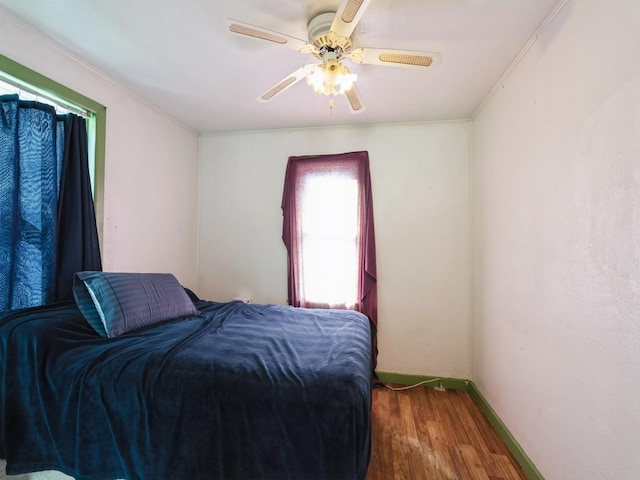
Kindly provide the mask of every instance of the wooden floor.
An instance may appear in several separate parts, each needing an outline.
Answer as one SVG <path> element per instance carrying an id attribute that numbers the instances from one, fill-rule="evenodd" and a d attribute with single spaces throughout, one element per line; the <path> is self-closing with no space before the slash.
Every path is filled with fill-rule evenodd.
<path id="1" fill-rule="evenodd" d="M 444 480 L 454 479 L 467 480 L 526 480 L 526 477 L 503 443 L 467 392 L 455 390 L 440 391 L 424 386 L 402 391 L 393 391 L 383 387 L 375 388 L 373 392 L 372 425 L 372 455 L 367 480 L 419 480 L 423 479 Z"/>

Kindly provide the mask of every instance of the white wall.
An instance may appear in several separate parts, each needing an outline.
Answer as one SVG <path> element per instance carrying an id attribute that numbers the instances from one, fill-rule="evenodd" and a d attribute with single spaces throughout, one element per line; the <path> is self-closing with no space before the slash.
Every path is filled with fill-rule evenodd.
<path id="1" fill-rule="evenodd" d="M 640 479 L 640 199 L 640 1 L 571 0 L 538 39 L 474 121 L 473 130 L 476 222 L 475 303 L 473 378 L 491 404 L 547 479 Z"/>
<path id="2" fill-rule="evenodd" d="M 0 53 L 106 106 L 107 116 L 104 215 L 104 237 L 101 246 L 104 270 L 172 272 L 186 285 L 196 289 L 197 196 L 198 136 L 147 105 L 127 91 L 117 86 L 91 67 L 77 60 L 0 9 Z"/>
<path id="3" fill-rule="evenodd" d="M 282 229 L 281 197 L 287 160 L 292 155 L 323 154 L 365 150 L 369 152 L 372 181 L 376 233 L 379 309 L 379 371 L 442 375 L 465 378 L 470 376 L 471 300 L 470 284 L 469 145 L 470 124 L 466 122 L 275 131 L 204 136 L 201 140 L 199 239 L 199 294 L 206 298 L 224 300 L 247 295 L 253 302 L 287 304 L 286 251 L 281 239 Z"/>

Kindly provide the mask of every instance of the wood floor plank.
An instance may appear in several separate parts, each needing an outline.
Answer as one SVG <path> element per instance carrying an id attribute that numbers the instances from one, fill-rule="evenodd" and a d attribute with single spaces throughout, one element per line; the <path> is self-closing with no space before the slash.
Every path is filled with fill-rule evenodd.
<path id="1" fill-rule="evenodd" d="M 473 446 L 481 451 L 483 455 L 488 457 L 492 453 L 497 453 L 498 449 L 502 454 L 507 450 L 502 444 L 502 450 L 496 447 L 496 441 L 501 442 L 494 430 L 487 431 L 487 427 L 491 428 L 488 423 L 482 424 L 480 429 L 478 422 L 474 413 L 475 405 L 471 406 L 465 402 L 465 395 L 455 398 L 460 401 L 452 402 L 453 406 L 468 437 L 468 442 L 460 442 L 460 443 Z"/>
<path id="2" fill-rule="evenodd" d="M 450 421 L 452 430 L 454 431 L 457 441 L 456 443 L 460 445 L 471 445 L 472 441 L 470 436 L 473 432 L 470 428 L 470 418 L 458 409 L 462 401 L 460 396 L 467 392 L 453 390 L 451 391 L 443 391 L 445 392 L 436 391 L 441 397 L 446 396 L 450 397 L 450 401 L 442 402 L 446 407 L 448 417 L 448 421 Z"/>
<path id="3" fill-rule="evenodd" d="M 467 392 L 453 390 L 441 391 L 428 387 L 418 387 L 410 390 L 394 391 L 384 388 L 375 388 L 373 394 L 372 421 L 372 456 L 367 480 L 452 480 L 527 480 L 525 475 L 502 441 Z"/>
<path id="4" fill-rule="evenodd" d="M 389 420 L 392 417 L 390 413 L 389 400 L 391 396 L 379 394 L 380 389 L 373 391 L 373 402 L 375 407 L 372 411 L 372 430 L 378 432 L 375 441 L 375 448 L 380 454 L 372 456 L 371 463 L 369 470 L 368 480 L 389 480 L 384 476 L 386 472 L 394 472 L 394 467 L 391 442 L 392 433 Z"/>
<path id="5" fill-rule="evenodd" d="M 477 429 L 481 434 L 488 449 L 492 453 L 506 454 L 507 450 L 506 447 L 487 419 L 477 407 L 477 406 L 473 400 L 468 394 L 462 398 L 465 408 L 470 414 Z"/>
<path id="6" fill-rule="evenodd" d="M 490 480 L 484 466 L 475 448 L 470 445 L 459 445 L 458 448 L 461 454 L 463 460 L 470 474 L 472 480 Z"/>
<path id="7" fill-rule="evenodd" d="M 467 466 L 464 460 L 460 451 L 459 446 L 455 445 L 450 445 L 448 448 L 451 457 L 452 463 L 452 469 L 455 474 L 454 478 L 458 479 L 472 480 L 472 475 Z"/>
<path id="8" fill-rule="evenodd" d="M 412 395 L 408 395 L 411 409 L 414 419 L 414 424 L 417 434 L 421 441 L 426 443 L 428 447 L 431 446 L 429 427 L 429 421 L 432 419 L 433 411 L 428 393 L 428 389 L 425 388 L 419 389 Z"/>

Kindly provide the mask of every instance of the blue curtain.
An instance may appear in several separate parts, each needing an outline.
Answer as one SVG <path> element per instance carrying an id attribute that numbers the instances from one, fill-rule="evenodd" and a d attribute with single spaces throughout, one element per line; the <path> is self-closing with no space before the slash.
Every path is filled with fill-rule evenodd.
<path id="1" fill-rule="evenodd" d="M 66 182 L 67 140 L 67 125 L 70 121 L 68 116 L 57 116 L 53 107 L 35 102 L 19 100 L 17 95 L 0 96 L 0 311 L 4 311 L 50 303 L 63 298 L 56 287 L 56 281 L 60 268 L 57 264 L 57 250 L 59 245 L 68 245 L 64 237 L 67 227 L 64 223 L 60 229 L 59 218 L 66 207 L 59 200 L 67 187 L 61 191 L 60 186 Z M 94 207 L 89 193 L 92 212 Z M 86 151 L 86 128 L 84 138 Z M 95 231 L 95 217 L 92 225 Z M 97 246 L 97 232 L 94 240 Z M 71 291 L 71 283 L 66 286 Z"/>
<path id="2" fill-rule="evenodd" d="M 56 286 L 55 301 L 73 300 L 72 286 L 75 272 L 89 270 L 102 270 L 96 222 L 88 164 L 87 132 L 85 118 L 70 114 L 63 117 L 64 133 L 64 142 L 62 168 L 58 206 L 58 216 L 56 250 Z"/>

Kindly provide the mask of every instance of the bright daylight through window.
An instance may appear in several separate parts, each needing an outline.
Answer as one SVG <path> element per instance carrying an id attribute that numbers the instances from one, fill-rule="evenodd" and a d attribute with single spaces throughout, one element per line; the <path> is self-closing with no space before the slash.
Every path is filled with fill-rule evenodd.
<path id="1" fill-rule="evenodd" d="M 303 296 L 309 302 L 351 308 L 357 303 L 358 281 L 358 266 L 359 196 L 357 180 L 350 175 L 326 174 L 310 175 L 306 176 L 301 203 L 301 227 L 303 239 L 301 270 L 304 288 Z"/>

